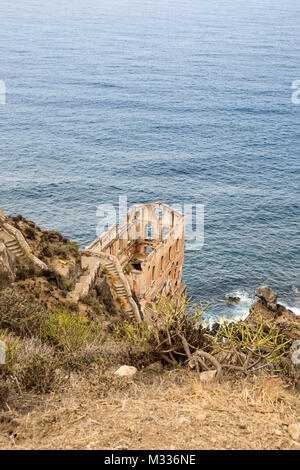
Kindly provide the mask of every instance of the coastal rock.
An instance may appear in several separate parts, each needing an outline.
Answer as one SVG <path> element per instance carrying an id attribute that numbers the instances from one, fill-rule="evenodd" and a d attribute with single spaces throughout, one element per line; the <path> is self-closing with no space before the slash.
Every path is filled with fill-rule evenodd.
<path id="1" fill-rule="evenodd" d="M 255 290 L 254 294 L 258 297 L 265 303 L 268 308 L 274 311 L 276 311 L 277 305 L 277 300 L 278 296 L 270 287 L 266 286 L 261 286 Z"/>
<path id="2" fill-rule="evenodd" d="M 231 303 L 239 303 L 241 299 L 239 298 L 241 297 L 235 296 L 228 296 L 226 300 L 226 302 Z"/>
<path id="3" fill-rule="evenodd" d="M 285 336 L 292 340 L 296 340 L 300 339 L 300 316 L 295 314 L 295 313 L 284 306 L 280 304 L 275 303 L 277 300 L 277 294 L 265 285 L 255 290 L 255 295 L 259 296 L 262 300 L 258 300 L 251 305 L 249 310 L 249 314 L 245 321 L 249 323 L 259 321 L 263 317 L 264 320 L 272 322 L 275 320 L 281 327 L 281 332 L 285 334 Z"/>
<path id="4" fill-rule="evenodd" d="M 123 365 L 116 371 L 115 370 L 115 375 L 119 376 L 120 377 L 132 377 L 137 373 L 137 369 L 135 367 L 131 366 Z"/>
<path id="5" fill-rule="evenodd" d="M 210 329 L 210 335 L 215 337 L 216 336 L 218 332 L 221 327 L 221 324 L 217 322 L 214 322 L 211 328 Z"/>
<path id="6" fill-rule="evenodd" d="M 258 300 L 251 305 L 249 311 L 250 313 L 245 321 L 251 321 L 261 316 L 267 320 L 275 320 L 279 323 L 290 323 L 292 322 L 300 325 L 300 317 L 296 315 L 290 310 L 283 306 L 284 305 L 277 304 L 275 311 L 267 307 L 265 303 L 261 300 Z"/>

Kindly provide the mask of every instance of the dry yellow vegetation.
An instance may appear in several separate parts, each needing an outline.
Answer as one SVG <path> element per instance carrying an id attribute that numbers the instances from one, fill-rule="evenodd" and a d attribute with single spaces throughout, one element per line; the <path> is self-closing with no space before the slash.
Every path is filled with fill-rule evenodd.
<path id="1" fill-rule="evenodd" d="M 156 449 L 300 449 L 300 443 L 292 440 L 288 432 L 288 424 L 299 423 L 299 394 L 282 380 L 267 378 L 238 379 L 234 376 L 229 377 L 220 384 L 216 382 L 206 385 L 199 384 L 196 372 L 183 369 L 164 369 L 156 372 L 145 369 L 137 373 L 133 379 L 114 377 L 112 368 L 105 376 L 96 370 L 86 375 L 73 373 L 68 377 L 63 377 L 64 383 L 58 391 L 43 395 L 23 394 L 20 406 L 2 413 L 0 420 L 0 449 L 107 449 L 111 450 Z"/>

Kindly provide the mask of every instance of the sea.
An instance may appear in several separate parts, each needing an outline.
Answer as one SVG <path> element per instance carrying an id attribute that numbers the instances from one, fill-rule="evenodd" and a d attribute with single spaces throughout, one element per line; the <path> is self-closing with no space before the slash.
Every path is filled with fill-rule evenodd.
<path id="1" fill-rule="evenodd" d="M 158 201 L 173 205 L 200 207 L 204 215 L 202 243 L 187 243 L 185 252 L 184 279 L 189 294 L 196 302 L 211 303 L 205 313 L 210 320 L 245 317 L 257 286 L 267 284 L 278 293 L 280 302 L 300 315 L 300 190 L 300 118 L 300 0 L 107 0 L 0 0 L 0 206 L 8 214 L 21 214 L 45 229 L 56 229 L 85 247 L 96 238 L 101 208 L 111 206 L 118 207 L 119 198 L 127 198 L 128 205 Z M 227 295 L 238 295 L 242 301 L 236 305 L 226 303 Z"/>

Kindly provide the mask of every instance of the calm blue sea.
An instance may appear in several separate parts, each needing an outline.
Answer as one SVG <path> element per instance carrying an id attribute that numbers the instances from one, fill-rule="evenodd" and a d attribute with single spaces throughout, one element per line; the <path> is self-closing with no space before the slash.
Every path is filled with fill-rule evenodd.
<path id="1" fill-rule="evenodd" d="M 0 79 L 6 83 L 6 104 L 0 106 L 0 206 L 8 213 L 21 214 L 47 229 L 56 228 L 86 247 L 96 236 L 96 206 L 105 203 L 117 203 L 120 195 L 127 195 L 129 204 L 161 200 L 168 203 L 205 204 L 205 241 L 203 250 L 186 251 L 184 274 L 189 293 L 199 300 L 210 301 L 209 316 L 215 318 L 246 313 L 254 288 L 266 283 L 278 292 L 280 301 L 300 312 L 300 279 L 299 128 L 300 106 L 292 103 L 292 82 L 300 79 L 300 0 L 125 0 L 0 0 Z M 238 307 L 230 307 L 225 303 L 226 294 L 241 294 L 243 301 Z"/>

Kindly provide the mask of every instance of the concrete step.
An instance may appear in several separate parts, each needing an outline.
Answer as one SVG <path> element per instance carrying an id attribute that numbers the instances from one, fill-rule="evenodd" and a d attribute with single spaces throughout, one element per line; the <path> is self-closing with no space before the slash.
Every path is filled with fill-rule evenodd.
<path id="1" fill-rule="evenodd" d="M 126 290 L 124 286 L 120 285 L 118 285 L 114 286 L 114 287 L 116 291 L 121 291 L 125 293 L 123 294 L 126 294 Z"/>
<path id="2" fill-rule="evenodd" d="M 122 296 L 127 297 L 126 291 L 123 289 L 115 289 L 115 290 L 118 294 Z"/>
<path id="3" fill-rule="evenodd" d="M 106 265 L 107 269 L 116 276 L 118 276 L 118 273 L 116 269 L 108 265 Z"/>
<path id="4" fill-rule="evenodd" d="M 16 255 L 14 256 L 23 257 L 25 256 L 24 253 L 20 247 L 17 242 L 7 242 L 6 245 L 9 251 L 10 251 Z"/>

